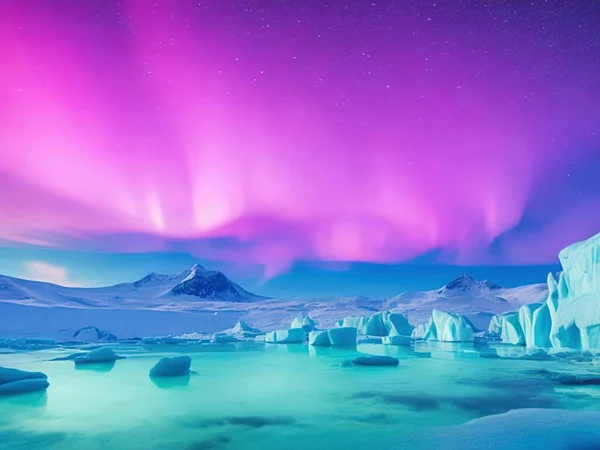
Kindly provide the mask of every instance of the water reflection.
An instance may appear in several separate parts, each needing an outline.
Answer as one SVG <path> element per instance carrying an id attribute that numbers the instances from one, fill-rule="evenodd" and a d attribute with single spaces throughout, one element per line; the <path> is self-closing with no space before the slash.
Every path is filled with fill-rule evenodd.
<path id="1" fill-rule="evenodd" d="M 76 371 L 90 371 L 102 373 L 107 373 L 111 371 L 115 367 L 116 363 L 114 360 L 109 362 L 100 363 L 78 364 L 74 365 Z"/>
<path id="2" fill-rule="evenodd" d="M 150 379 L 157 388 L 167 390 L 169 389 L 180 388 L 188 386 L 190 381 L 191 375 L 186 376 L 172 377 L 150 377 Z"/>

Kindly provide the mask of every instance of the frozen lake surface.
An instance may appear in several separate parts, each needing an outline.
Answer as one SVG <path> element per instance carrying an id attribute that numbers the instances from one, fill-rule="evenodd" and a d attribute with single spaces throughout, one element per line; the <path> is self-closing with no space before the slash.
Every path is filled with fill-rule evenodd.
<path id="1" fill-rule="evenodd" d="M 49 361 L 81 350 L 60 348 L 0 354 L 0 366 L 47 373 L 50 385 L 46 393 L 0 398 L 0 449 L 76 449 L 222 450 L 233 449 L 399 449 L 444 447 L 449 448 L 528 448 L 525 436 L 514 442 L 513 432 L 491 425 L 505 445 L 495 446 L 493 438 L 485 437 L 487 445 L 482 445 L 482 426 L 464 423 L 481 417 L 502 414 L 514 409 L 537 408 L 577 411 L 594 416 L 600 409 L 600 375 L 591 356 L 538 360 L 517 359 L 524 350 L 503 347 L 499 349 L 423 342 L 412 348 L 365 344 L 354 350 L 309 348 L 305 345 L 266 345 L 261 343 L 174 345 L 114 345 L 115 352 L 128 357 L 113 364 L 75 367 L 72 361 Z M 599 420 L 582 431 L 571 427 L 556 438 L 557 424 L 537 431 L 535 422 L 514 419 L 526 429 L 515 433 L 531 434 L 539 445 L 550 429 L 556 433 L 546 448 L 570 448 L 569 429 L 585 442 L 581 445 L 600 445 Z M 190 355 L 195 374 L 188 378 L 170 380 L 157 384 L 148 378 L 148 371 L 162 356 Z M 363 353 L 396 356 L 401 359 L 398 367 L 339 367 L 343 361 Z M 559 422 L 583 423 L 591 420 L 570 416 Z M 499 353 L 513 358 L 488 357 Z M 534 410 L 526 416 L 541 416 Z M 465 435 L 474 437 L 471 445 Z"/>

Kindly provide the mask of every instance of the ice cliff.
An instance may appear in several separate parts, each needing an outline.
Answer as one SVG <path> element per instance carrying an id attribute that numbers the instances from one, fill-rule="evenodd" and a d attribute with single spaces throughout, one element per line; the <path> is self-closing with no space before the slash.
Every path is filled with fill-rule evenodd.
<path id="1" fill-rule="evenodd" d="M 530 347 L 551 348 L 565 348 L 589 350 L 600 350 L 600 233 L 586 240 L 567 247 L 558 254 L 563 270 L 560 274 L 557 281 L 552 273 L 548 275 L 548 299 L 543 303 L 536 303 L 522 306 L 518 312 L 501 315 L 493 319 L 488 332 L 495 334 L 499 334 L 502 342 Z"/>

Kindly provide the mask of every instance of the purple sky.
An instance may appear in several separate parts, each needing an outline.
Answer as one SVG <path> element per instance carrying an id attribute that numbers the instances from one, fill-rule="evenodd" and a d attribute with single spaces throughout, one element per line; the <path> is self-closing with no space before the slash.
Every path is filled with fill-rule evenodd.
<path id="1" fill-rule="evenodd" d="M 555 262 L 559 248 L 600 231 L 600 4 L 595 1 L 454 0 L 338 1 L 159 1 L 4 0 L 0 5 L 0 235 L 4 245 L 33 245 L 89 251 L 131 252 L 183 250 L 208 260 L 262 264 L 268 278 L 298 260 L 386 262 L 406 261 L 432 253 L 438 263 L 519 265 Z"/>

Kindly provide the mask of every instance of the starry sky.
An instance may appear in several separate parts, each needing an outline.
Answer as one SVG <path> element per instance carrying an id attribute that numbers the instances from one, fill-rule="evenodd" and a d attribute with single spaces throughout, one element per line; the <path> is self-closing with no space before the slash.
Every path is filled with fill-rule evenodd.
<path id="1" fill-rule="evenodd" d="M 273 285 L 301 294 L 300 286 L 317 277 L 341 285 L 352 280 L 365 285 L 377 273 L 389 274 L 377 286 L 390 286 L 420 263 L 446 275 L 446 267 L 487 267 L 523 274 L 522 266 L 538 267 L 530 277 L 543 282 L 543 269 L 556 264 L 559 249 L 600 230 L 600 0 L 490 0 L 288 1 L 88 0 L 2 0 L 0 10 L 0 273 L 72 284 L 107 284 L 161 269 L 172 273 L 196 259 L 251 282 L 259 291 Z"/>

